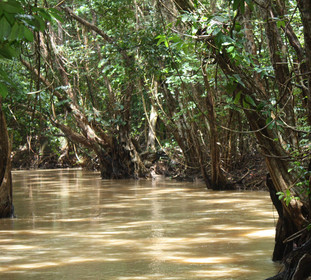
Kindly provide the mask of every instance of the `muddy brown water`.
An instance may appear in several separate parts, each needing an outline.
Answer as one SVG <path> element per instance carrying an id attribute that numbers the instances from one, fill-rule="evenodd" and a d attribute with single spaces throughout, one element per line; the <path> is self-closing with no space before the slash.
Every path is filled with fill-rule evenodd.
<path id="1" fill-rule="evenodd" d="M 276 215 L 267 192 L 217 192 L 206 190 L 204 184 L 177 182 L 170 180 L 119 180 L 101 180 L 98 173 L 75 170 L 42 170 L 40 171 L 17 171 L 13 172 L 14 188 L 14 202 L 17 218 L 0 220 L 0 279 L 71 279 L 145 280 L 150 279 L 181 280 L 204 279 L 218 279 L 261 280 L 276 273 L 279 267 L 271 261 Z"/>

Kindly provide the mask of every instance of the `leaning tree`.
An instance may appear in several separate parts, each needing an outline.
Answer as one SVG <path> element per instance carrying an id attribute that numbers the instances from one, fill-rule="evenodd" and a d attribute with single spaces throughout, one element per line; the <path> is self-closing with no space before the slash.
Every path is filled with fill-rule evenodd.
<path id="1" fill-rule="evenodd" d="M 52 17 L 48 10 L 33 6 L 27 6 L 25 1 L 17 1 L 12 0 L 8 1 L 0 1 L 0 22 L 1 26 L 0 39 L 0 135 L 1 133 L 0 142 L 0 218 L 10 217 L 14 216 L 14 212 L 12 192 L 11 161 L 11 141 L 8 133 L 5 115 L 3 108 L 3 101 L 9 93 L 9 89 L 14 85 L 7 72 L 7 68 L 10 61 L 16 61 L 21 52 L 21 48 L 24 43 L 31 42 L 34 40 L 34 32 L 43 31 L 45 27 L 44 21 L 48 19 L 52 21 Z M 34 15 L 30 15 L 31 9 L 36 9 L 36 13 Z M 54 13 L 57 11 L 49 11 Z"/>
<path id="2" fill-rule="evenodd" d="M 311 257 L 310 224 L 310 145 L 311 55 L 311 4 L 310 0 L 290 1 L 273 1 L 269 0 L 245 1 L 236 0 L 227 2 L 216 1 L 212 12 L 206 9 L 205 1 L 182 1 L 176 0 L 177 6 L 192 29 L 186 34 L 182 35 L 184 39 L 191 38 L 201 43 L 199 51 L 205 56 L 205 73 L 216 64 L 221 71 L 217 74 L 218 79 L 227 85 L 226 95 L 231 98 L 231 102 L 249 123 L 250 131 L 256 138 L 258 147 L 264 157 L 269 174 L 267 181 L 272 200 L 279 215 L 276 231 L 276 240 L 273 257 L 274 260 L 285 260 L 285 270 L 273 279 L 305 279 L 310 275 L 309 262 Z"/>

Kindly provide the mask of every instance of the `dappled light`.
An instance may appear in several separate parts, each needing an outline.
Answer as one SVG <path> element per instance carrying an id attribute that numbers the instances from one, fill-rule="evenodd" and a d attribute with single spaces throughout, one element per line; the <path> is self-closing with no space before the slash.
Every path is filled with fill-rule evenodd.
<path id="1" fill-rule="evenodd" d="M 265 229 L 261 230 L 257 230 L 247 233 L 245 236 L 252 238 L 269 238 L 275 233 L 275 229 Z"/>
<path id="2" fill-rule="evenodd" d="M 251 279 L 262 279 L 276 269 L 271 261 L 274 235 L 274 221 L 272 209 L 267 192 L 213 192 L 205 189 L 203 185 L 165 181 L 154 182 L 146 180 L 132 181 L 100 181 L 97 173 L 73 170 L 44 171 L 14 172 L 15 188 L 15 204 L 17 219 L 0 221 L 0 247 L 2 254 L 0 261 L 0 279 L 28 279 L 22 277 L 28 274 L 30 279 L 65 279 L 119 279 L 190 279 Z"/>

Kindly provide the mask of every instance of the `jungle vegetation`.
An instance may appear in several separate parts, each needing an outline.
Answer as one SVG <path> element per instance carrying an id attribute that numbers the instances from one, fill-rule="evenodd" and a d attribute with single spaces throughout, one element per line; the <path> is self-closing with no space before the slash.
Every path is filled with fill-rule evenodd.
<path id="1" fill-rule="evenodd" d="M 61 166 L 75 158 L 75 164 L 94 166 L 100 170 L 102 178 L 109 179 L 147 177 L 153 172 L 161 172 L 153 165 L 164 157 L 171 165 L 178 165 L 183 174 L 200 176 L 209 188 L 220 190 L 233 187 L 232 175 L 240 163 L 260 153 L 268 171 L 266 183 L 279 216 L 273 260 L 285 261 L 284 270 L 272 279 L 306 279 L 310 274 L 308 263 L 311 257 L 310 225 L 311 203 L 310 195 L 311 145 L 310 137 L 311 119 L 311 2 L 307 0 L 232 0 L 228 1 L 216 0 L 106 0 L 68 0 L 64 1 L 18 0 L 0 1 L 0 161 L 0 213 L 3 217 L 12 215 L 12 191 L 10 171 L 11 150 L 14 158 L 20 157 L 22 163 L 30 154 L 35 168 L 50 160 Z"/>

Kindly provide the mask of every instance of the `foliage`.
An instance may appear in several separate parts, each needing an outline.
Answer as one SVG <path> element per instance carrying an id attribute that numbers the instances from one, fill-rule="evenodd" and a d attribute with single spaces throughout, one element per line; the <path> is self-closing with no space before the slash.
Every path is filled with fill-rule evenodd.
<path id="1" fill-rule="evenodd" d="M 19 1 L 11 0 L 9 1 L 1 1 L 0 4 L 0 59 L 12 59 L 16 58 L 20 55 L 21 47 L 23 42 L 33 42 L 34 38 L 33 32 L 45 30 L 45 21 L 51 21 L 53 17 L 59 19 L 60 19 L 58 11 L 54 9 L 47 9 L 35 7 L 30 7 L 31 13 L 25 12 L 26 1 Z M 0 69 L 0 93 L 4 98 L 8 93 L 7 85 L 10 85 L 10 80 L 2 65 Z"/>
<path id="2" fill-rule="evenodd" d="M 278 195 L 279 200 L 284 200 L 287 206 L 289 206 L 290 202 L 293 200 L 301 200 L 299 199 L 301 198 L 296 196 L 296 197 L 292 195 L 289 189 L 288 189 L 284 192 L 279 192 L 275 193 Z"/>
<path id="3" fill-rule="evenodd" d="M 303 147 L 305 158 L 308 158 L 308 135 L 302 132 L 298 147 L 294 147 L 286 134 L 287 114 L 281 99 L 282 94 L 277 87 L 275 72 L 265 34 L 265 26 L 261 17 L 260 8 L 251 1 L 234 0 L 230 1 L 216 1 L 214 11 L 208 1 L 194 1 L 194 10 L 171 15 L 172 9 L 147 1 L 91 1 L 87 4 L 82 0 L 65 4 L 77 15 L 95 26 L 108 36 L 109 40 L 103 38 L 98 32 L 74 20 L 67 14 L 61 26 L 57 22 L 61 19 L 58 11 L 52 8 L 40 8 L 25 2 L 12 2 L 14 6 L 7 8 L 8 2 L 0 2 L 6 7 L 1 14 L 2 20 L 8 22 L 2 32 L 7 34 L 0 44 L 13 48 L 18 42 L 25 42 L 24 48 L 15 53 L 31 63 L 53 85 L 49 88 L 33 74 L 29 75 L 17 66 L 13 71 L 19 75 L 9 75 L 2 70 L 1 87 L 9 87 L 13 94 L 7 101 L 16 117 L 28 131 L 15 136 L 22 144 L 30 133 L 39 134 L 39 130 L 50 131 L 54 122 L 60 122 L 83 136 L 83 129 L 77 123 L 77 119 L 68 108 L 75 102 L 87 125 L 109 135 L 119 135 L 121 129 L 128 129 L 127 134 L 136 139 L 143 150 L 147 142 L 148 116 L 151 105 L 156 108 L 159 118 L 157 128 L 159 143 L 177 143 L 186 157 L 206 155 L 202 161 L 204 166 L 208 166 L 211 140 L 211 109 L 206 100 L 212 99 L 220 158 L 227 164 L 223 168 L 228 170 L 245 155 L 255 150 L 246 143 L 254 141 L 246 119 L 247 112 L 256 112 L 264 118 L 264 127 L 274 133 L 273 139 L 298 161 Z M 307 131 L 306 107 L 299 88 L 294 81 L 292 85 L 298 131 Z M 294 12 L 293 4 L 289 1 L 286 13 L 275 18 L 276 27 L 281 30 L 289 18 L 303 45 L 299 17 Z M 245 34 L 244 18 L 247 12 L 251 14 L 249 19 L 256 45 L 256 52 L 250 51 Z M 230 63 L 231 71 L 221 71 L 219 56 Z M 285 56 L 289 62 L 295 61 L 295 51 L 290 46 Z M 294 164 L 293 171 L 300 178 L 308 176 Z M 24 104 L 29 104 L 26 110 L 36 112 L 20 119 L 25 109 Z M 55 19 L 48 30 L 42 31 L 48 20 Z M 253 84 L 260 79 L 265 92 Z M 36 92 L 39 83 L 41 88 L 38 93 L 26 95 L 21 92 Z M 8 121 L 14 128 L 14 133 L 18 134 L 11 116 Z M 6 15 L 10 18 L 16 13 L 15 22 L 7 20 Z M 189 164 L 198 165 L 198 161 L 188 159 Z M 39 33 L 41 49 L 36 48 Z M 301 162 L 302 169 L 306 170 L 306 160 Z M 37 114 L 43 116 L 44 120 L 38 121 Z M 289 64 L 291 71 L 295 71 L 294 64 Z M 281 40 L 286 40 L 285 34 L 281 32 Z M 244 88 L 251 88 L 250 92 L 244 92 Z M 301 180 L 298 184 L 305 185 L 306 181 Z M 188 148 L 197 146 L 191 153 Z M 24 6 L 28 12 L 19 9 Z M 229 150 L 228 141 L 232 142 Z M 66 73 L 68 80 L 63 79 Z"/>

